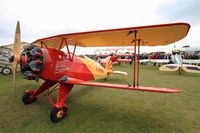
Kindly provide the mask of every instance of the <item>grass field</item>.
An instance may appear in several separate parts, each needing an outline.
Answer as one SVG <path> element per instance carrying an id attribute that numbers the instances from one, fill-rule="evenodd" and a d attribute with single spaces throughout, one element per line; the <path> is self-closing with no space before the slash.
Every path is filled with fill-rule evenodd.
<path id="1" fill-rule="evenodd" d="M 37 132 L 42 133 L 56 132 L 63 133 L 61 132 L 83 133 L 87 132 L 96 133 L 183 133 L 200 133 L 200 74 L 192 74 L 183 72 L 181 76 L 177 73 L 159 72 L 158 67 L 150 66 L 141 66 L 140 77 L 140 85 L 159 87 L 178 88 L 183 89 L 183 93 L 170 94 L 152 93 L 148 92 L 128 91 L 93 87 L 75 86 L 70 96 L 68 101 L 70 109 L 68 116 L 58 123 L 52 123 L 49 118 L 49 115 L 51 108 L 46 96 L 41 95 L 36 102 L 29 105 L 24 105 L 21 101 L 21 97 L 26 89 L 37 88 L 41 81 L 39 83 L 22 79 L 19 73 L 17 75 L 17 84 L 14 98 L 12 95 L 12 75 L 8 76 L 0 75 L 0 133 L 15 132 L 24 133 L 33 133 Z M 122 83 L 131 83 L 132 75 L 132 66 L 124 63 L 123 65 L 114 67 L 115 70 L 125 71 L 129 73 L 129 77 L 116 76 L 112 76 L 105 82 Z M 52 98 L 56 101 L 57 92 L 52 94 Z"/>

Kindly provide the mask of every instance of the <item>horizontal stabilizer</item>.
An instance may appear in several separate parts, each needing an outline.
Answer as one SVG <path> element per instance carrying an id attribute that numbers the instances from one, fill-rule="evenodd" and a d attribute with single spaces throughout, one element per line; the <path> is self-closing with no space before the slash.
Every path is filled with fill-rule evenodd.
<path id="1" fill-rule="evenodd" d="M 150 62 L 155 63 L 168 63 L 171 62 L 167 59 L 150 59 Z"/>
<path id="2" fill-rule="evenodd" d="M 178 71 L 180 66 L 179 64 L 166 64 L 168 65 L 163 65 L 158 69 L 161 71 L 167 71 L 171 72 Z"/>
<path id="3" fill-rule="evenodd" d="M 128 75 L 128 73 L 127 72 L 119 71 L 113 71 L 112 74 L 117 74 L 124 75 Z"/>
<path id="4" fill-rule="evenodd" d="M 152 92 L 167 93 L 173 93 L 182 92 L 182 90 L 176 89 L 160 88 L 151 87 L 139 86 L 135 86 L 135 87 L 133 86 L 121 84 L 117 84 L 105 83 L 96 82 L 84 81 L 78 79 L 72 78 L 67 78 L 67 80 L 62 83 L 70 84 L 74 84 L 88 86 L 93 86 L 104 87 L 109 88 L 120 89 L 129 90 L 144 91 Z"/>
<path id="5" fill-rule="evenodd" d="M 198 66 L 185 64 L 182 66 L 182 68 L 185 72 L 194 73 L 200 73 L 200 67 Z"/>

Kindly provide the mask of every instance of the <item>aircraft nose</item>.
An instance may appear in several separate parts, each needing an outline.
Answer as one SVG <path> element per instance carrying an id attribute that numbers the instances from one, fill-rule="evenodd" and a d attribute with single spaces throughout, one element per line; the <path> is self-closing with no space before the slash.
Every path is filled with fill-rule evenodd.
<path id="1" fill-rule="evenodd" d="M 42 68 L 44 61 L 44 56 L 42 51 L 41 48 L 39 48 L 35 46 L 30 44 L 30 45 L 25 48 L 22 52 L 20 61 L 21 71 L 21 72 L 25 79 L 31 80 L 35 80 L 38 81 L 40 73 L 41 73 Z"/>

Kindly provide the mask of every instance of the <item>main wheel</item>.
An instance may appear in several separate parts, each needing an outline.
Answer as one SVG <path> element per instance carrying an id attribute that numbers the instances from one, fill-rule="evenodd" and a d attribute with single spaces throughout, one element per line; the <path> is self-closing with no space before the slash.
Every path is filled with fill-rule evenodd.
<path id="1" fill-rule="evenodd" d="M 53 108 L 52 109 L 50 113 L 50 118 L 52 122 L 57 122 L 64 118 L 67 114 L 68 111 L 66 107 L 59 108 L 55 107 Z"/>
<path id="2" fill-rule="evenodd" d="M 11 69 L 8 67 L 4 67 L 2 70 L 2 74 L 7 75 L 11 73 Z"/>
<path id="3" fill-rule="evenodd" d="M 31 94 L 25 92 L 23 96 L 22 97 L 22 102 L 27 105 L 28 104 L 29 104 L 35 101 L 36 99 L 37 98 L 33 98 L 32 99 Z"/>

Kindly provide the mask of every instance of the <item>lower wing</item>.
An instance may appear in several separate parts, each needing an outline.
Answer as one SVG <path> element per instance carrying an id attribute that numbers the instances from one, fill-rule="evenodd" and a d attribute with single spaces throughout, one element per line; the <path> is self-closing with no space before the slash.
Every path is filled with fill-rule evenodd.
<path id="1" fill-rule="evenodd" d="M 88 86 L 94 86 L 103 87 L 110 88 L 119 89 L 130 90 L 145 91 L 152 92 L 167 93 L 175 93 L 180 92 L 183 90 L 176 89 L 162 88 L 148 87 L 142 86 L 138 86 L 134 87 L 129 85 L 117 84 L 105 83 L 95 82 L 85 81 L 73 78 L 67 78 L 65 82 L 64 80 L 62 83 L 69 84 L 74 84 Z"/>
<path id="2" fill-rule="evenodd" d="M 166 64 L 168 65 L 163 65 L 158 69 L 161 71 L 167 71 L 171 72 L 178 71 L 180 67 L 180 65 L 178 64 Z"/>
<path id="3" fill-rule="evenodd" d="M 194 73 L 200 73 L 200 66 L 191 65 L 185 64 L 184 65 L 183 63 L 182 68 L 185 72 Z"/>
<path id="4" fill-rule="evenodd" d="M 193 73 L 200 73 L 200 66 L 191 65 L 187 64 L 179 65 L 181 64 L 166 64 L 168 65 L 163 65 L 158 69 L 161 71 L 169 71 L 173 72 L 174 71 L 178 71 L 180 68 L 186 72 Z"/>
<path id="5" fill-rule="evenodd" d="M 185 59 L 184 58 L 183 63 L 194 64 L 200 64 L 200 60 L 195 60 L 189 59 Z"/>

